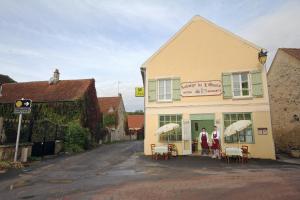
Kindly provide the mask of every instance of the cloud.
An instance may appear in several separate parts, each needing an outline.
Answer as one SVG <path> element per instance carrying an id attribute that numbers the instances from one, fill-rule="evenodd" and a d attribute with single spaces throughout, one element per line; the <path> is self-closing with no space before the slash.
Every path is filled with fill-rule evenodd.
<path id="1" fill-rule="evenodd" d="M 243 37 L 269 50 L 269 56 L 267 64 L 268 68 L 269 67 L 278 48 L 286 47 L 287 48 L 299 48 L 300 46 L 300 1 L 289 1 L 281 7 L 279 7 L 272 12 L 261 16 L 257 18 L 246 24 L 241 30 L 239 34 Z"/>
<path id="2" fill-rule="evenodd" d="M 61 79 L 95 78 L 98 95 L 103 96 L 117 95 L 117 81 L 121 81 L 120 90 L 124 98 L 126 109 L 130 110 L 141 109 L 143 105 L 143 99 L 134 97 L 134 87 L 143 85 L 139 68 L 147 59 L 193 16 L 198 14 L 234 32 L 238 33 L 245 38 L 269 49 L 276 49 L 273 44 L 282 45 L 279 41 L 286 40 L 286 45 L 297 44 L 299 22 L 294 19 L 292 26 L 284 23 L 299 16 L 296 9 L 300 7 L 297 2 L 276 0 L 272 1 L 257 1 L 247 0 L 243 1 L 237 0 L 228 1 L 192 0 L 168 0 L 164 1 L 154 0 L 149 1 L 143 0 L 68 0 L 38 1 L 30 0 L 26 1 L 2 0 L 0 10 L 0 65 L 1 73 L 7 74 L 18 81 L 49 80 L 55 67 L 61 70 Z M 280 29 L 285 26 L 286 30 Z M 272 30 L 272 36 L 269 35 Z"/>

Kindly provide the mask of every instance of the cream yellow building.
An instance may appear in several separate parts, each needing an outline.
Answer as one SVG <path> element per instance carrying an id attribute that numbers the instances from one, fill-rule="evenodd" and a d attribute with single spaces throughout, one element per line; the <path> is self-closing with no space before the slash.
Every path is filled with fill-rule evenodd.
<path id="1" fill-rule="evenodd" d="M 197 139 L 202 127 L 206 128 L 210 135 L 215 124 L 221 133 L 221 144 L 223 148 L 228 146 L 232 147 L 243 144 L 248 144 L 251 157 L 260 158 L 275 159 L 274 145 L 273 141 L 270 117 L 270 112 L 265 67 L 259 62 L 258 55 L 261 48 L 231 33 L 199 16 L 195 16 L 164 45 L 143 64 L 141 68 L 145 90 L 145 129 L 144 152 L 147 156 L 151 154 L 151 144 L 162 145 L 173 143 L 177 146 L 179 154 L 186 155 L 192 154 L 192 142 Z M 241 144 L 238 144 L 238 136 L 224 137 L 224 129 L 235 121 L 244 119 L 252 121 L 252 126 L 241 132 L 239 138 Z M 175 133 L 158 136 L 155 132 L 161 126 L 171 122 L 178 123 L 182 128 Z"/>

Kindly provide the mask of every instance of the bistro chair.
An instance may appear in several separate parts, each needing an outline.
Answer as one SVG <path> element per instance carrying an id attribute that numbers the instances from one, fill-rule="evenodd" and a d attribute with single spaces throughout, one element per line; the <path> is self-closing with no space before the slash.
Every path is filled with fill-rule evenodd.
<path id="1" fill-rule="evenodd" d="M 155 144 L 151 144 L 151 151 L 152 159 L 157 159 L 157 156 L 155 152 Z"/>
<path id="2" fill-rule="evenodd" d="M 175 145 L 176 144 L 168 144 L 168 157 L 171 158 L 173 156 L 177 156 L 178 154 L 177 149 Z"/>
<path id="3" fill-rule="evenodd" d="M 246 145 L 242 145 L 241 150 L 242 148 L 242 158 L 241 159 L 242 163 L 247 163 L 248 161 L 248 155 L 250 154 L 248 150 L 248 146 Z"/>

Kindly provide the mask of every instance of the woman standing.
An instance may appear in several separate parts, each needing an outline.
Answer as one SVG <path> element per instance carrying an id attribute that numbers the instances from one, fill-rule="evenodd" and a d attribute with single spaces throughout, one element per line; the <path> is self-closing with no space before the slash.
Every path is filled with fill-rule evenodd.
<path id="1" fill-rule="evenodd" d="M 219 139 L 220 135 L 218 131 L 216 126 L 214 126 L 214 132 L 213 130 L 211 138 L 212 140 L 212 158 L 220 158 L 220 154 L 219 150 L 220 146 Z"/>
<path id="2" fill-rule="evenodd" d="M 205 128 L 202 128 L 202 132 L 200 132 L 199 136 L 199 140 L 201 143 L 202 151 L 202 155 L 204 155 L 204 152 L 207 156 L 209 148 L 208 143 L 208 133 L 207 133 Z"/>

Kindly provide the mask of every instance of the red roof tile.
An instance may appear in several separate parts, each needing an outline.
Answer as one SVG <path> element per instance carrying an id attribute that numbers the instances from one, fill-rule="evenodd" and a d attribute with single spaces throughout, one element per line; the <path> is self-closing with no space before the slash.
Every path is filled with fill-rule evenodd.
<path id="1" fill-rule="evenodd" d="M 294 57 L 299 60 L 300 60 L 300 49 L 298 48 L 280 48 L 280 50 L 282 50 L 288 54 Z"/>
<path id="2" fill-rule="evenodd" d="M 132 128 L 136 129 L 141 128 L 144 126 L 144 115 L 128 115 L 127 119 L 128 121 L 128 128 Z"/>
<path id="3" fill-rule="evenodd" d="M 32 82 L 14 83 L 7 83 L 2 85 L 2 96 L 0 96 L 0 103 L 9 103 L 13 102 L 18 99 L 22 98 L 26 98 L 30 99 L 34 102 L 45 102 L 68 101 L 72 101 L 83 97 L 85 93 L 91 84 L 94 83 L 94 79 L 82 79 L 80 80 L 60 80 L 58 83 L 50 85 L 47 81 Z"/>
<path id="4" fill-rule="evenodd" d="M 122 96 L 121 98 L 121 96 L 117 96 L 115 97 L 98 97 L 98 101 L 100 109 L 100 111 L 103 113 L 107 113 L 105 114 L 109 113 L 109 112 L 111 108 L 112 108 L 115 112 L 120 104 Z"/>

